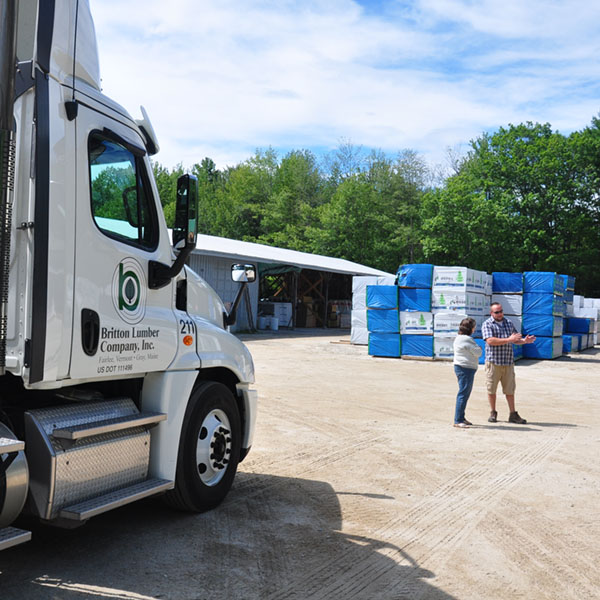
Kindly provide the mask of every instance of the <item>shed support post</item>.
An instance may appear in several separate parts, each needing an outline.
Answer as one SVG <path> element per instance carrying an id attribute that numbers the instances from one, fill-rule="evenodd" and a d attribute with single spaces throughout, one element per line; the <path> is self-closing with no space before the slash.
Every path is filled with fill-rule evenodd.
<path id="1" fill-rule="evenodd" d="M 292 274 L 292 329 L 296 329 L 296 322 L 298 299 L 298 272 L 294 271 Z"/>
<path id="2" fill-rule="evenodd" d="M 331 277 L 331 273 L 323 273 L 325 284 L 325 295 L 324 293 L 325 299 L 324 305 L 323 320 L 323 327 L 326 328 L 328 327 L 327 322 L 328 313 L 329 291 L 329 284 Z"/>

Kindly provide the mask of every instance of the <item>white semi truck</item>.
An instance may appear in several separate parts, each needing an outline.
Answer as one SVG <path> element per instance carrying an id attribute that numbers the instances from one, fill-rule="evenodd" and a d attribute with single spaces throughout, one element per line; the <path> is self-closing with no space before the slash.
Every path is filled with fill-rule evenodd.
<path id="1" fill-rule="evenodd" d="M 176 222 L 170 239 L 148 158 L 159 150 L 157 141 L 144 109 L 140 120 L 134 120 L 122 107 L 101 93 L 97 46 L 88 0 L 0 0 L 0 550 L 29 540 L 32 533 L 16 527 L 14 521 L 23 513 L 57 526 L 73 526 L 103 512 L 154 494 L 163 494 L 168 503 L 179 509 L 200 512 L 217 506 L 229 491 L 239 463 L 252 445 L 257 403 L 252 359 L 244 345 L 226 330 L 235 318 L 235 304 L 229 315 L 215 292 L 183 263 L 196 243 L 197 182 L 189 175 L 178 180 Z M 232 265 L 232 276 L 242 287 L 256 276 L 252 265 Z"/>

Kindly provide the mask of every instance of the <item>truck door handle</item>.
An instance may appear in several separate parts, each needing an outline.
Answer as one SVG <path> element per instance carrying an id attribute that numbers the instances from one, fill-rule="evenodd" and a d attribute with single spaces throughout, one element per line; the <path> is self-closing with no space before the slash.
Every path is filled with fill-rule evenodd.
<path id="1" fill-rule="evenodd" d="M 89 356 L 94 356 L 97 351 L 99 341 L 100 325 L 99 314 L 90 309 L 82 309 L 81 318 L 82 346 L 84 353 Z"/>

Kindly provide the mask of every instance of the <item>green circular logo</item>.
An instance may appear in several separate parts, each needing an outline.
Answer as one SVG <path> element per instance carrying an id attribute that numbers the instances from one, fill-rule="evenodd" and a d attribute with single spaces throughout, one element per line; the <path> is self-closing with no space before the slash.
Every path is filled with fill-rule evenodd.
<path id="1" fill-rule="evenodd" d="M 146 282 L 144 272 L 140 264 L 134 258 L 126 258 L 120 262 L 115 271 L 112 284 L 112 291 L 113 303 L 120 317 L 129 324 L 135 324 L 141 321 L 145 315 L 146 299 Z"/>

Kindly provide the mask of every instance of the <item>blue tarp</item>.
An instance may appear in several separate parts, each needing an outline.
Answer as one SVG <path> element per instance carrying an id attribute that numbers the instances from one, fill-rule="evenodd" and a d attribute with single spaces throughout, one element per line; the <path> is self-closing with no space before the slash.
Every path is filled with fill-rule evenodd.
<path id="1" fill-rule="evenodd" d="M 524 345 L 513 345 L 513 351 L 514 359 L 515 361 L 519 360 L 523 358 L 523 351 Z"/>
<path id="2" fill-rule="evenodd" d="M 578 352 L 582 350 L 583 348 L 583 334 L 571 334 L 572 340 L 572 351 L 574 352 Z"/>
<path id="3" fill-rule="evenodd" d="M 401 311 L 431 312 L 431 289 L 405 288 L 399 288 L 399 306 Z"/>
<path id="4" fill-rule="evenodd" d="M 397 286 L 391 285 L 367 285 L 366 294 L 366 306 L 370 309 L 398 309 L 398 290 Z"/>
<path id="5" fill-rule="evenodd" d="M 562 296 L 564 289 L 563 281 L 557 273 L 553 272 L 529 271 L 525 271 L 523 275 L 524 287 L 522 291 L 532 293 L 553 293 Z"/>
<path id="6" fill-rule="evenodd" d="M 572 352 L 573 342 L 573 336 L 568 334 L 566 334 L 562 336 L 563 342 L 563 353 L 569 354 L 568 353 Z"/>
<path id="7" fill-rule="evenodd" d="M 425 357 L 433 357 L 434 350 L 433 349 L 433 336 L 421 335 L 405 334 L 401 336 L 401 344 L 402 356 Z"/>
<path id="8" fill-rule="evenodd" d="M 482 349 L 482 353 L 479 358 L 478 363 L 481 365 L 485 364 L 485 354 L 486 342 L 482 339 L 475 339 L 475 341 Z"/>
<path id="9" fill-rule="evenodd" d="M 593 319 L 585 318 L 570 317 L 566 319 L 565 330 L 568 333 L 576 333 L 587 334 L 591 332 L 593 333 L 594 321 Z"/>
<path id="10" fill-rule="evenodd" d="M 523 293 L 523 273 L 498 272 L 492 272 L 492 293 Z"/>
<path id="11" fill-rule="evenodd" d="M 368 351 L 369 355 L 387 357 L 400 357 L 401 339 L 400 334 L 392 333 L 369 333 Z"/>
<path id="12" fill-rule="evenodd" d="M 559 275 L 563 282 L 563 288 L 566 292 L 566 290 L 574 291 L 575 287 L 575 277 L 568 275 Z"/>
<path id="13" fill-rule="evenodd" d="M 406 264 L 400 266 L 397 271 L 397 284 L 399 287 L 414 288 L 432 288 L 433 268 L 433 264 Z"/>
<path id="14" fill-rule="evenodd" d="M 537 337 L 533 343 L 523 345 L 523 354 L 525 358 L 536 359 L 552 359 L 562 356 L 563 340 L 561 335 L 556 337 Z"/>
<path id="15" fill-rule="evenodd" d="M 527 313 L 525 313 L 522 318 L 522 333 L 525 335 L 529 335 L 553 337 L 562 335 L 563 331 L 563 318 L 550 315 L 542 315 Z"/>
<path id="16" fill-rule="evenodd" d="M 529 314 L 564 316 L 564 303 L 561 296 L 550 293 L 531 293 L 527 292 L 523 294 L 523 305 L 522 309 L 523 315 Z"/>
<path id="17" fill-rule="evenodd" d="M 389 310 L 367 309 L 367 327 L 368 331 L 373 332 L 398 333 L 400 329 L 399 320 L 399 314 L 398 310 L 392 309 Z"/>

